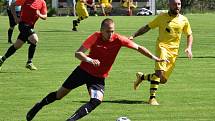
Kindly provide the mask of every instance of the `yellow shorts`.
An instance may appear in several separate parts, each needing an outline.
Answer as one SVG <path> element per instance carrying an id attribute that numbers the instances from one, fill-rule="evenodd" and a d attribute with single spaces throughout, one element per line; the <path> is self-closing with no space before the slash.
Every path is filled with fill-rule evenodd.
<path id="1" fill-rule="evenodd" d="M 124 2 L 122 5 L 122 7 L 128 8 L 128 2 Z M 136 8 L 136 6 L 132 3 L 130 3 L 130 8 Z"/>
<path id="2" fill-rule="evenodd" d="M 112 8 L 112 5 L 109 3 L 101 3 L 101 5 L 105 8 Z"/>
<path id="3" fill-rule="evenodd" d="M 173 70 L 175 66 L 175 62 L 178 55 L 178 49 L 170 49 L 163 47 L 157 47 L 156 55 L 162 59 L 168 59 L 170 62 L 169 63 L 165 62 L 156 62 L 155 65 L 155 70 L 163 70 L 164 72 L 164 76 L 167 80 L 168 79 Z"/>
<path id="4" fill-rule="evenodd" d="M 82 17 L 83 19 L 88 17 L 89 16 L 86 6 L 85 7 L 84 3 L 77 3 L 76 8 L 76 12 L 79 18 Z"/>

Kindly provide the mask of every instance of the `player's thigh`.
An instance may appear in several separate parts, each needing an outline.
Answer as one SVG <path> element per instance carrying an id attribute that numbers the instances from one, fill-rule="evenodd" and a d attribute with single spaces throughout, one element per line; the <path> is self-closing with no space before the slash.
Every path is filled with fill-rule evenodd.
<path id="1" fill-rule="evenodd" d="M 35 32 L 33 28 L 30 26 L 22 22 L 18 24 L 20 25 L 18 26 L 20 33 L 18 37 L 18 39 L 19 39 L 25 42 L 28 41 L 31 43 L 36 44 L 38 40 L 38 37 Z"/>
<path id="2" fill-rule="evenodd" d="M 162 59 L 167 59 L 171 62 L 170 63 L 164 62 L 155 62 L 155 66 L 156 74 L 157 75 L 160 77 L 161 81 L 161 83 L 165 83 L 167 81 L 168 77 L 167 75 L 166 75 L 169 70 L 168 68 L 170 64 L 171 65 L 172 64 L 171 59 L 170 61 L 172 55 L 170 53 L 166 48 L 162 47 L 158 47 L 156 51 L 156 56 L 157 56 Z"/>
<path id="3" fill-rule="evenodd" d="M 105 85 L 104 78 L 90 77 L 88 81 L 87 82 L 87 87 L 89 94 L 91 98 L 95 98 L 101 101 L 103 100 L 104 95 Z"/>
<path id="4" fill-rule="evenodd" d="M 88 79 L 87 78 L 88 74 L 78 66 L 69 76 L 64 82 L 62 85 L 62 87 L 63 87 L 70 90 L 74 89 L 80 86 L 81 86 L 87 82 L 84 81 Z"/>
<path id="5" fill-rule="evenodd" d="M 123 7 L 127 8 L 128 6 L 127 2 L 125 2 L 122 4 L 122 8 Z"/>
<path id="6" fill-rule="evenodd" d="M 77 14 L 79 17 L 86 18 L 89 16 L 88 12 L 86 7 L 80 6 L 81 7 L 77 7 Z"/>
<path id="7" fill-rule="evenodd" d="M 106 6 L 108 7 L 106 8 L 110 8 L 111 10 L 112 6 L 109 2 Z"/>
<path id="8" fill-rule="evenodd" d="M 22 46 L 25 42 L 19 39 L 18 38 L 14 44 L 14 47 L 17 49 L 21 48 Z"/>
<path id="9" fill-rule="evenodd" d="M 166 79 L 167 80 L 168 80 L 175 67 L 176 56 L 174 56 L 170 58 L 169 59 L 170 62 L 166 64 L 166 70 L 164 74 L 164 76 Z"/>

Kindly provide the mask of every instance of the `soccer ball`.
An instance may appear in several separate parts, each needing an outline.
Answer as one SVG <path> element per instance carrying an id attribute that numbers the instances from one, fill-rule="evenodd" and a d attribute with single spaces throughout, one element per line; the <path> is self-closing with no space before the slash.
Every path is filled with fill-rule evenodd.
<path id="1" fill-rule="evenodd" d="M 132 121 L 126 117 L 119 117 L 119 119 L 118 117 L 116 121 Z"/>

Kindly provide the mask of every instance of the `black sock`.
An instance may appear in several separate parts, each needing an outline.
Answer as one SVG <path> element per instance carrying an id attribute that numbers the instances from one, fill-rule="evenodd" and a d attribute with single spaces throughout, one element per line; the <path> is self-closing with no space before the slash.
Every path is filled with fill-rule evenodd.
<path id="1" fill-rule="evenodd" d="M 36 45 L 32 44 L 30 44 L 28 51 L 28 62 L 26 63 L 32 63 L 32 60 L 36 49 Z"/>
<path id="2" fill-rule="evenodd" d="M 17 49 L 13 46 L 15 45 L 12 45 L 7 51 L 4 56 L 5 58 L 5 60 L 15 53 Z"/>
<path id="3" fill-rule="evenodd" d="M 44 97 L 40 103 L 42 107 L 49 104 L 55 102 L 53 101 L 57 100 L 56 96 L 57 92 L 53 92 L 49 93 L 45 98 Z"/>
<path id="4" fill-rule="evenodd" d="M 82 20 L 84 19 L 81 17 L 77 19 L 77 21 L 79 24 L 81 20 Z"/>
<path id="5" fill-rule="evenodd" d="M 69 119 L 71 120 L 75 120 L 75 121 L 85 116 L 97 107 L 97 106 L 101 104 L 101 101 L 95 98 L 91 98 L 89 102 L 80 107 Z"/>
<path id="6" fill-rule="evenodd" d="M 11 38 L 12 38 L 13 31 L 14 30 L 9 28 L 8 31 L 8 42 L 12 42 Z"/>

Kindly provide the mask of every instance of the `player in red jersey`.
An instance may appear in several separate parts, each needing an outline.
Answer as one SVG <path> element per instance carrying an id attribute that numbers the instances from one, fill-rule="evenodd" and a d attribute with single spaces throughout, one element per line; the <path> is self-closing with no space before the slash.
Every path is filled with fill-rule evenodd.
<path id="1" fill-rule="evenodd" d="M 87 2 L 86 6 L 87 4 L 87 8 L 90 8 L 90 15 L 98 16 L 97 13 L 97 8 L 95 2 L 95 0 L 89 0 L 85 1 Z"/>
<path id="2" fill-rule="evenodd" d="M 27 121 L 31 121 L 33 118 L 42 107 L 62 98 L 66 95 L 72 90 L 82 85 L 86 84 L 90 97 L 89 101 L 78 109 L 71 117 L 66 120 L 69 121 L 75 121 L 85 116 L 93 110 L 99 105 L 100 105 L 103 99 L 105 83 L 105 78 L 107 77 L 113 63 L 121 47 L 124 46 L 135 50 L 148 57 L 153 59 L 158 62 L 167 61 L 158 58 L 152 54 L 147 49 L 142 46 L 138 45 L 132 41 L 125 37 L 114 32 L 115 27 L 114 23 L 112 19 L 106 18 L 108 19 L 103 20 L 101 24 L 100 32 L 96 32 L 89 36 L 81 46 L 75 53 L 75 57 L 81 60 L 81 63 L 72 73 L 65 81 L 58 91 L 53 92 L 49 93 L 46 97 L 43 98 L 41 102 L 35 104 L 33 108 L 28 112 L 26 117 Z M 90 50 L 89 55 L 84 54 L 88 49 Z"/>
<path id="3" fill-rule="evenodd" d="M 28 60 L 26 65 L 26 69 L 27 68 L 31 70 L 36 70 L 37 68 L 33 65 L 32 61 L 36 48 L 37 43 L 38 41 L 38 37 L 34 30 L 34 26 L 39 17 L 40 18 L 44 20 L 47 18 L 47 9 L 46 4 L 44 0 L 16 0 L 15 2 L 11 3 L 11 4 L 10 8 L 16 23 L 19 23 L 19 29 L 20 33 L 19 34 L 16 42 L 10 47 L 2 58 L 0 58 L 0 68 L 5 60 L 15 53 L 17 49 L 21 48 L 23 44 L 27 41 L 30 44 L 28 52 Z M 15 6 L 21 6 L 21 12 L 20 19 L 16 17 Z"/>

